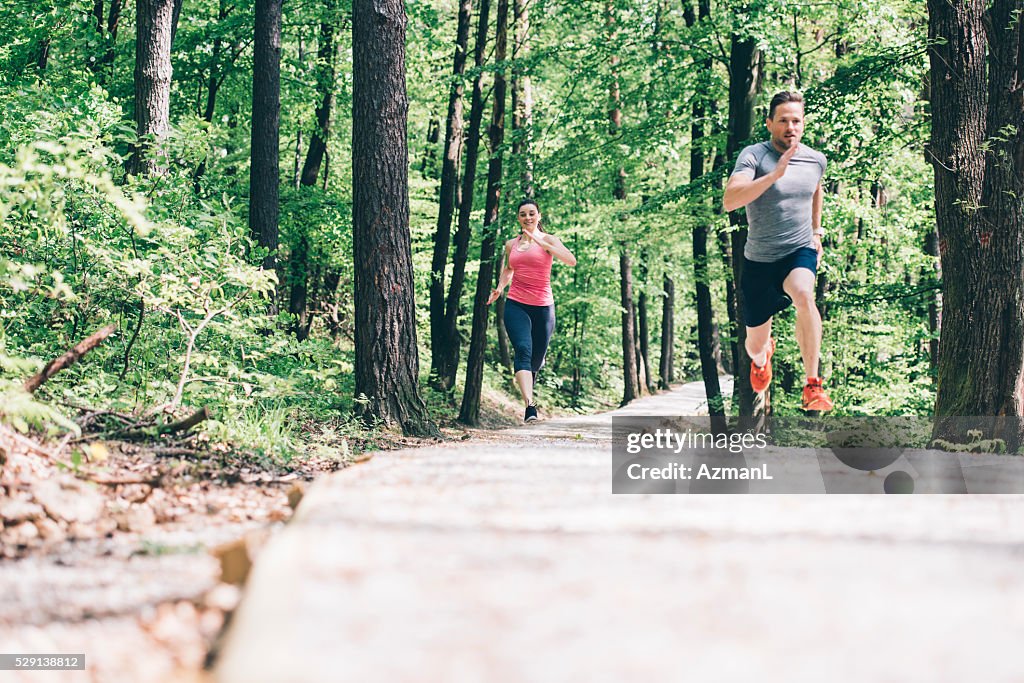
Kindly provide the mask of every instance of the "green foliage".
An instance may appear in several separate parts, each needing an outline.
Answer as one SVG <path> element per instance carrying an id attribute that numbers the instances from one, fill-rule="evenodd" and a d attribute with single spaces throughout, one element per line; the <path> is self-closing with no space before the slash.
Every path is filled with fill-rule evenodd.
<path id="1" fill-rule="evenodd" d="M 310 442 L 330 451 L 338 441 L 362 443 L 349 418 L 354 394 L 351 211 L 351 6 L 347 1 L 286 6 L 282 36 L 280 269 L 265 273 L 247 229 L 253 19 L 250 5 L 204 0 L 187 3 L 174 41 L 170 134 L 156 148 L 162 171 L 150 177 L 129 177 L 124 168 L 133 143 L 134 10 L 123 11 L 116 41 L 96 22 L 91 1 L 67 0 L 49 5 L 13 0 L 0 7 L 0 381 L 4 417 L 20 426 L 58 424 L 73 430 L 68 405 L 90 405 L 142 412 L 170 404 L 213 409 L 207 433 L 281 461 Z M 716 2 L 710 18 L 688 26 L 684 3 L 530 2 L 530 44 L 517 47 L 510 32 L 510 58 L 483 66 L 485 94 L 496 71 L 532 80 L 533 112 L 528 127 L 512 131 L 510 110 L 502 149 L 482 149 L 471 221 L 474 230 L 459 323 L 467 349 L 477 269 L 488 155 L 504 154 L 503 202 L 496 225 L 499 243 L 519 233 L 514 214 L 528 160 L 546 226 L 580 259 L 575 269 L 555 264 L 553 275 L 558 324 L 538 390 L 546 404 L 587 411 L 615 404 L 622 395 L 619 248 L 624 244 L 632 257 L 634 298 L 647 294 L 652 373 L 662 353 L 674 354 L 678 380 L 698 379 L 691 235 L 697 224 L 708 228 L 707 278 L 723 347 L 729 346 L 723 249 L 733 230 L 721 210 L 722 184 L 734 160 L 726 158 L 730 40 L 750 36 L 762 52 L 753 138 L 763 139 L 761 121 L 773 91 L 800 88 L 808 99 L 806 141 L 830 160 L 827 178 L 824 371 L 840 413 L 884 415 L 929 412 L 934 397 L 928 320 L 937 285 L 936 258 L 924 250 L 934 224 L 932 178 L 922 149 L 929 132 L 923 96 L 926 32 L 921 3 L 854 0 L 796 6 L 775 0 Z M 407 3 L 411 228 L 421 369 L 429 355 L 427 292 L 455 29 L 456 4 L 418 0 Z M 326 71 L 316 49 L 322 21 L 334 26 L 334 97 L 327 157 L 315 188 L 296 185 L 316 125 L 317 83 Z M 25 377 L 105 323 L 114 322 L 119 330 L 80 363 L 58 374 L 31 399 L 20 388 Z M 777 318 L 781 386 L 773 403 L 778 414 L 797 412 L 803 374 L 790 313 Z M 661 348 L 662 282 L 666 274 L 676 282 L 675 345 Z M 690 152 L 695 143 L 708 155 L 703 179 L 690 181 Z M 310 337 L 296 341 L 302 314 L 293 294 L 305 287 Z M 691 141 L 693 102 L 705 101 L 703 139 Z M 429 394 L 432 411 L 454 415 L 457 399 Z M 509 389 L 492 351 L 488 379 L 495 389 Z M 626 199 L 612 197 L 619 168 L 626 176 Z M 426 141 L 431 120 L 440 124 L 440 141 Z M 622 124 L 613 130 L 608 116 L 617 107 Z"/>

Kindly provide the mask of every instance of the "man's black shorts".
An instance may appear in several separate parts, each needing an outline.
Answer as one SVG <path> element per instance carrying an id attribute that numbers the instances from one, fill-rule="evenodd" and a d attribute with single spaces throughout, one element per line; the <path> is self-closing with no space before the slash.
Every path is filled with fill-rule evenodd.
<path id="1" fill-rule="evenodd" d="M 793 302 L 783 289 L 783 282 L 790 272 L 796 268 L 806 268 L 816 275 L 817 253 L 815 249 L 805 246 L 775 262 L 760 262 L 752 261 L 744 257 L 741 285 L 744 301 L 743 312 L 745 324 L 749 327 L 757 327 L 768 321 L 772 316 L 788 307 Z"/>

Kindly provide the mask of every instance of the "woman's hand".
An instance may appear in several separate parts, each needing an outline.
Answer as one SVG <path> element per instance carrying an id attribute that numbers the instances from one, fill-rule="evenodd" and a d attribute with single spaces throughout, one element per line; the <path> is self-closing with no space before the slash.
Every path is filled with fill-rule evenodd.
<path id="1" fill-rule="evenodd" d="M 495 302 L 499 298 L 501 294 L 501 290 L 497 289 L 493 289 L 486 303 L 489 305 Z"/>
<path id="2" fill-rule="evenodd" d="M 551 236 L 541 230 L 539 226 L 531 230 L 523 228 L 523 232 L 538 245 L 545 249 L 550 249 L 552 245 L 552 241 Z"/>

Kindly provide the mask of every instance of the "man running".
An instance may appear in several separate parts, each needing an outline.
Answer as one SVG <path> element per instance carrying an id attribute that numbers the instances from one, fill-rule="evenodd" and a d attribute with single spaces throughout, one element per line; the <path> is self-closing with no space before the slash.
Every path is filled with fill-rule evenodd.
<path id="1" fill-rule="evenodd" d="M 724 194 L 724 207 L 727 212 L 746 206 L 749 230 L 745 248 L 741 284 L 744 301 L 743 313 L 747 331 L 745 347 L 752 361 L 750 376 L 752 389 L 759 394 L 769 386 L 772 376 L 771 358 L 776 346 L 771 334 L 772 317 L 793 303 L 796 308 L 796 334 L 806 373 L 802 402 L 804 410 L 825 411 L 832 409 L 833 403 L 823 388 L 818 372 L 823 323 L 815 303 L 816 270 L 821 258 L 823 188 L 820 182 L 827 166 L 824 155 L 800 143 L 804 128 L 804 102 L 801 93 L 783 91 L 772 97 L 766 125 L 772 140 L 745 147 L 740 154 Z"/>

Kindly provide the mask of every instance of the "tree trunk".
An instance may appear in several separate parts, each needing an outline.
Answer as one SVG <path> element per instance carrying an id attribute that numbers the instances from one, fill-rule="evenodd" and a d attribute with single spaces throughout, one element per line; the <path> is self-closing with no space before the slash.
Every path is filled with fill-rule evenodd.
<path id="1" fill-rule="evenodd" d="M 724 416 L 724 403 L 722 399 L 714 353 L 714 322 L 707 261 L 707 243 L 708 225 L 700 219 L 695 226 L 692 235 L 692 248 L 694 268 L 697 322 L 698 349 L 703 381 L 708 402 L 709 416 Z M 705 154 L 703 148 L 705 133 L 705 98 L 696 93 L 692 106 L 690 173 L 691 184 L 704 176 Z M 693 12 L 692 5 L 686 5 L 685 18 L 688 27 L 692 28 L 699 21 L 707 21 L 710 17 L 710 0 L 699 0 L 697 18 Z M 707 58 L 694 62 L 694 68 L 699 73 L 709 74 L 713 67 L 713 59 Z M 706 215 L 706 211 L 698 210 L 698 216 Z M 699 199 L 702 204 L 707 200 Z"/>
<path id="2" fill-rule="evenodd" d="M 288 261 L 289 307 L 289 312 L 293 317 L 292 330 L 295 334 L 298 341 L 303 341 L 309 336 L 312 320 L 308 307 L 309 265 L 308 260 L 309 244 L 305 231 L 300 227 L 300 233 L 292 247 Z"/>
<path id="3" fill-rule="evenodd" d="M 626 405 L 639 396 L 639 387 L 637 381 L 637 374 L 636 351 L 634 341 L 633 316 L 632 276 L 628 247 L 624 244 L 620 244 L 619 260 L 620 264 L 620 302 L 622 310 L 622 339 L 624 392 L 621 405 Z"/>
<path id="4" fill-rule="evenodd" d="M 514 368 L 510 342 L 503 320 L 506 300 L 505 296 L 500 296 L 495 303 L 495 314 L 498 344 L 498 356 L 499 362 L 510 374 Z M 504 249 L 497 249 L 498 259 L 496 263 L 494 275 L 494 286 L 496 287 L 503 267 Z"/>
<path id="5" fill-rule="evenodd" d="M 250 181 L 249 188 L 249 226 L 252 239 L 260 246 L 270 250 L 263 263 L 265 269 L 274 269 L 278 242 L 279 212 L 279 122 L 280 92 L 281 0 L 256 0 L 254 42 Z"/>
<path id="6" fill-rule="evenodd" d="M 751 136 L 755 101 L 760 85 L 759 53 L 756 40 L 751 37 L 743 38 L 733 35 L 730 56 L 729 113 L 729 126 L 727 142 L 727 158 L 733 162 L 743 146 Z M 737 337 L 737 360 L 734 402 L 741 417 L 755 416 L 755 397 L 750 384 L 750 359 L 745 350 L 746 327 L 742 320 L 743 298 L 741 287 L 736 287 Z M 734 227 L 731 243 L 734 282 L 741 283 L 744 248 L 747 234 L 746 216 L 733 211 L 730 215 L 730 221 Z M 759 398 L 757 408 L 767 411 L 767 395 Z"/>
<path id="7" fill-rule="evenodd" d="M 637 316 L 639 340 L 639 352 L 643 369 L 643 384 L 649 394 L 655 394 L 655 388 L 651 370 L 650 357 L 650 340 L 646 288 L 648 271 L 647 260 L 649 255 L 646 250 L 641 253 L 640 276 L 643 287 L 639 294 L 637 304 Z"/>
<path id="8" fill-rule="evenodd" d="M 326 8 L 332 13 L 321 23 L 317 49 L 317 87 L 320 97 L 315 109 L 316 129 L 311 138 L 299 180 L 300 186 L 315 187 L 327 152 L 335 77 L 334 8 L 332 3 Z M 293 330 L 298 340 L 302 341 L 308 337 L 313 317 L 309 309 L 310 274 L 308 237 L 303 230 L 293 246 L 289 261 L 289 310 L 294 318 Z"/>
<path id="9" fill-rule="evenodd" d="M 739 324 L 736 305 L 736 283 L 734 279 L 733 257 L 730 233 L 723 229 L 715 231 L 715 237 L 722 263 L 726 298 L 726 312 L 728 323 L 724 329 L 728 338 L 728 351 L 724 356 L 723 365 L 727 372 L 735 375 L 738 364 L 738 350 L 735 338 L 735 331 Z M 725 167 L 729 158 L 727 154 L 715 152 L 712 166 L 715 197 L 720 197 L 723 189 L 723 177 L 726 171 Z M 711 98 L 708 102 L 708 109 L 712 124 L 712 133 L 716 138 L 724 132 L 717 122 L 718 102 Z M 719 202 L 715 208 L 715 213 L 720 216 L 723 212 L 723 206 Z"/>
<path id="10" fill-rule="evenodd" d="M 582 351 L 589 308 L 589 287 L 592 271 L 587 270 L 585 278 L 583 275 L 584 266 L 578 265 L 573 268 L 573 291 L 577 293 L 578 299 L 572 305 L 573 321 L 572 347 L 570 356 L 572 361 L 572 383 L 571 387 L 572 407 L 579 408 L 583 387 Z M 578 233 L 573 233 L 573 254 L 580 254 L 580 238 Z"/>
<path id="11" fill-rule="evenodd" d="M 213 54 L 211 62 L 209 79 L 207 86 L 207 98 L 203 116 L 205 121 L 212 123 L 215 114 L 216 98 L 220 86 L 223 81 L 223 76 L 221 72 L 221 63 L 222 41 L 221 36 L 214 37 L 212 49 Z M 228 15 L 229 9 L 226 0 L 221 0 L 218 12 L 218 22 L 224 22 Z M 301 60 L 301 37 L 300 39 L 300 62 Z"/>
<path id="12" fill-rule="evenodd" d="M 354 0 L 352 9 L 353 101 L 352 141 L 353 243 L 355 286 L 355 394 L 358 399 L 357 410 L 367 422 L 381 421 L 389 425 L 398 425 L 409 435 L 439 435 L 419 394 L 413 275 L 409 223 L 407 121 L 408 103 L 405 78 L 405 46 L 406 16 L 402 0 Z"/>
<path id="13" fill-rule="evenodd" d="M 139 140 L 134 149 L 129 164 L 129 172 L 133 174 L 151 174 L 159 168 L 153 153 L 153 146 L 166 136 L 169 125 L 169 103 L 172 69 L 170 56 L 175 15 L 175 0 L 136 0 L 136 60 L 134 76 L 135 104 L 135 122 Z"/>
<path id="14" fill-rule="evenodd" d="M 531 78 L 528 73 L 521 73 L 517 68 L 512 75 L 512 103 L 514 140 L 512 146 L 512 155 L 520 172 L 520 192 L 527 197 L 534 197 L 533 172 L 533 164 L 531 148 L 533 98 Z M 529 11 L 529 0 L 514 0 L 514 10 L 516 35 L 513 59 L 525 61 L 529 54 L 529 32 L 530 28 Z"/>
<path id="15" fill-rule="evenodd" d="M 461 194 L 461 203 L 458 214 L 458 225 L 455 236 L 452 275 L 445 304 L 445 314 L 443 322 L 443 341 L 432 349 L 438 356 L 437 370 L 431 369 L 439 387 L 446 390 L 454 386 L 461 353 L 461 342 L 458 332 L 458 320 L 471 232 L 470 222 L 474 198 L 474 189 L 479 152 L 480 134 L 484 106 L 481 68 L 484 64 L 488 27 L 490 0 L 481 0 L 475 48 L 475 66 L 478 70 L 473 86 L 469 127 L 467 131 Z"/>
<path id="16" fill-rule="evenodd" d="M 483 237 L 474 306 L 470 347 L 466 374 L 465 387 L 459 420 L 465 424 L 476 425 L 479 419 L 483 372 L 487 339 L 489 307 L 487 303 L 492 284 L 496 235 L 497 228 L 500 224 L 499 218 L 502 172 L 502 146 L 504 139 L 504 124 L 506 97 L 506 78 L 503 71 L 497 70 L 494 76 L 492 120 L 489 129 L 489 139 L 492 155 L 489 161 Z M 506 60 L 507 38 L 508 0 L 498 0 L 494 59 L 499 65 Z"/>
<path id="17" fill-rule="evenodd" d="M 983 0 L 954 3 L 929 0 L 929 25 L 933 121 L 930 151 L 935 171 L 936 213 L 943 278 L 943 315 L 937 374 L 936 416 L 1001 416 L 993 436 L 1004 439 L 1012 453 L 1021 441 L 1021 417 L 1024 406 L 1024 254 L 1024 120 L 1024 49 L 1024 28 L 1018 1 L 995 0 L 987 12 Z M 937 421 L 934 435 L 961 441 L 967 437 L 953 419 Z M 989 49 L 987 89 L 985 54 L 986 33 Z"/>
<path id="18" fill-rule="evenodd" d="M 302 158 L 301 152 L 302 148 L 302 126 L 300 122 L 296 132 L 293 160 L 292 181 L 293 185 L 296 190 L 300 187 L 301 174 L 300 173 Z M 304 32 L 301 28 L 298 33 L 297 42 L 298 51 L 297 60 L 300 69 L 304 69 L 305 65 Z"/>
<path id="19" fill-rule="evenodd" d="M 928 315 L 929 340 L 928 344 L 930 369 L 934 381 L 936 379 L 941 318 L 940 310 L 941 300 L 941 294 L 937 292 L 928 297 L 927 311 Z M 938 259 L 939 254 L 937 233 L 933 227 L 926 233 L 924 250 L 926 254 L 934 259 L 934 265 L 927 266 L 926 280 L 934 276 L 936 282 L 942 282 L 941 269 Z"/>
<path id="20" fill-rule="evenodd" d="M 321 23 L 317 53 L 317 89 L 321 98 L 315 109 L 316 129 L 311 138 L 301 175 L 300 184 L 312 187 L 316 184 L 327 147 L 330 129 L 330 122 L 335 78 L 334 17 L 333 12 L 328 20 Z M 331 5 L 328 10 L 334 10 Z"/>
<path id="21" fill-rule="evenodd" d="M 441 175 L 438 220 L 434 237 L 429 290 L 431 335 L 431 377 L 438 387 L 448 390 L 453 385 L 458 361 L 458 351 L 453 352 L 450 347 L 459 343 L 456 338 L 448 334 L 444 287 L 444 278 L 451 238 L 451 225 L 457 201 L 458 172 L 462 151 L 463 127 L 463 83 L 472 10 L 472 0 L 460 0 L 452 83 L 450 89 Z M 476 55 L 482 61 L 486 38 L 486 21 L 482 40 L 478 33 Z M 474 99 L 477 95 L 476 85 L 479 81 L 479 75 L 474 87 Z M 479 117 L 475 135 L 479 135 Z M 480 12 L 485 13 L 488 7 L 483 7 Z M 489 0 L 484 0 L 484 5 L 489 5 Z"/>
<path id="22" fill-rule="evenodd" d="M 663 300 L 661 330 L 661 354 L 659 368 L 659 388 L 666 390 L 670 389 L 671 384 L 674 380 L 674 349 L 675 345 L 674 328 L 675 288 L 674 281 L 667 270 L 663 276 Z"/>
<path id="23" fill-rule="evenodd" d="M 436 157 L 436 145 L 439 140 L 440 120 L 433 116 L 429 120 L 425 146 L 420 165 L 420 173 L 425 178 L 429 178 L 433 173 L 433 169 Z M 428 165 L 431 167 L 431 174 L 427 173 Z"/>
<path id="24" fill-rule="evenodd" d="M 104 50 L 102 55 L 98 61 L 96 69 L 99 81 L 102 85 L 106 80 L 107 74 L 114 62 L 116 41 L 122 6 L 122 0 L 112 0 L 109 9 L 106 20 L 106 33 L 104 37 L 103 25 L 102 0 L 98 0 L 95 4 L 98 11 L 97 18 L 97 25 L 98 33 L 103 36 Z"/>
<path id="25" fill-rule="evenodd" d="M 206 86 L 206 103 L 202 114 L 205 121 L 212 124 L 215 113 L 216 100 L 220 85 L 222 84 L 226 74 L 222 72 L 221 62 L 222 42 L 221 36 L 216 36 L 213 42 L 212 49 L 212 57 L 209 77 Z M 200 163 L 194 174 L 194 186 L 196 194 L 200 194 L 202 190 L 200 179 L 206 174 L 208 158 L 204 158 Z M 218 12 L 218 21 L 222 22 L 226 19 L 231 8 L 228 7 L 226 0 L 221 0 Z M 300 62 L 301 60 L 301 36 L 300 38 Z"/>
<path id="26" fill-rule="evenodd" d="M 622 332 L 624 392 L 621 405 L 625 405 L 639 396 L 640 389 L 638 378 L 639 365 L 637 361 L 634 322 L 635 315 L 633 295 L 632 272 L 627 243 L 619 243 L 620 255 L 620 285 L 622 313 Z M 620 134 L 622 123 L 622 113 L 620 107 L 620 90 L 617 71 L 620 60 L 617 54 L 612 54 L 610 60 L 611 71 L 610 76 L 608 117 L 609 123 L 609 135 L 616 136 Z M 623 165 L 619 164 L 613 176 L 613 197 L 617 200 L 625 200 L 627 196 L 627 174 Z M 605 2 L 605 21 L 610 41 L 614 42 L 617 23 L 614 3 Z"/>
<path id="27" fill-rule="evenodd" d="M 646 385 L 645 374 L 645 369 L 642 356 L 640 350 L 640 340 L 638 320 L 638 306 L 636 301 L 634 301 L 632 312 L 632 326 L 634 335 L 633 344 L 637 373 L 636 381 L 639 395 L 642 396 Z"/>

